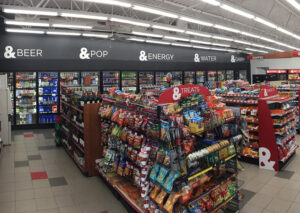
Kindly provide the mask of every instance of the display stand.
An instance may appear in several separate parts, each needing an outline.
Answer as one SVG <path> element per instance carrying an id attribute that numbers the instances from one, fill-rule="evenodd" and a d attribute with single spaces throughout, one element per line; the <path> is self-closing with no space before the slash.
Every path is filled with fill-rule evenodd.
<path id="1" fill-rule="evenodd" d="M 133 103 L 129 99 L 121 100 L 105 97 L 99 112 L 101 123 L 101 144 L 105 145 L 105 153 L 101 159 L 96 160 L 96 168 L 99 174 L 132 208 L 136 212 L 166 212 L 166 200 L 178 192 L 182 200 L 171 204 L 175 212 L 182 212 L 191 208 L 200 208 L 199 203 L 204 202 L 216 193 L 220 196 L 218 201 L 206 201 L 212 203 L 207 212 L 215 212 L 226 207 L 236 213 L 239 208 L 237 178 L 237 167 L 236 163 L 237 157 L 235 143 L 242 135 L 232 135 L 216 137 L 212 140 L 208 139 L 207 134 L 211 135 L 224 125 L 234 121 L 233 117 L 222 116 L 218 121 L 212 121 L 200 131 L 193 132 L 189 129 L 187 136 L 175 139 L 174 133 L 169 141 L 164 137 L 161 128 L 162 122 L 171 122 L 172 116 L 184 116 L 180 110 L 169 115 L 165 109 L 165 105 L 182 102 L 194 95 L 197 104 L 189 104 L 181 106 L 182 110 L 193 109 L 200 110 L 208 121 L 215 112 L 214 109 L 200 108 L 200 104 L 207 101 L 210 93 L 207 88 L 197 85 L 180 85 L 167 90 L 159 96 L 157 108 L 144 106 L 139 103 Z M 160 183 L 152 180 L 153 172 L 155 167 L 168 171 L 165 178 L 176 173 L 173 189 L 169 190 L 163 202 L 158 203 L 155 196 L 151 196 L 155 187 L 160 184 L 160 193 L 167 189 Z M 145 143 L 139 149 L 129 141 L 128 134 L 134 134 L 136 138 L 143 134 L 146 138 Z M 143 115 L 148 117 L 147 122 L 151 122 L 146 130 L 138 126 L 133 126 L 129 123 Z M 170 162 L 159 162 L 157 156 L 163 146 L 170 154 Z M 191 138 L 197 139 L 197 148 L 193 150 L 183 149 Z M 182 193 L 191 186 L 195 193 L 188 200 Z M 201 191 L 198 184 L 200 180 L 204 183 L 209 182 L 206 188 Z M 178 131 L 182 128 L 179 123 L 173 126 L 171 131 Z M 138 156 L 138 160 L 132 160 L 132 154 L 135 150 Z M 197 161 L 202 162 L 201 166 L 197 167 L 190 166 Z M 125 117 L 122 113 L 128 115 L 128 121 L 119 121 Z M 151 149 L 157 153 L 154 157 L 149 154 Z M 133 167 L 141 172 L 128 172 Z M 150 132 L 157 132 L 155 124 L 159 126 L 158 135 Z M 178 164 L 178 169 L 173 168 L 174 164 Z M 127 135 L 124 139 L 120 132 Z M 218 173 L 222 167 L 223 174 Z M 151 146 L 159 146 L 158 150 Z M 137 184 L 135 180 L 142 181 Z M 132 116 L 125 113 L 133 113 Z M 157 179 L 161 176 L 157 173 Z M 232 190 L 227 192 L 230 186 Z M 220 189 L 225 190 L 221 194 Z M 176 137 L 180 136 L 179 132 Z"/>
<path id="2" fill-rule="evenodd" d="M 95 169 L 95 159 L 99 158 L 102 152 L 100 144 L 100 131 L 99 133 L 100 125 L 100 120 L 98 116 L 97 117 L 100 104 L 85 104 L 83 110 L 79 109 L 70 103 L 62 101 L 62 105 L 69 108 L 69 110 L 74 110 L 84 115 L 84 127 L 78 125 L 73 119 L 73 118 L 63 113 L 61 115 L 63 122 L 61 129 L 61 138 L 62 136 L 61 142 L 64 148 L 69 155 L 81 171 L 83 173 L 89 176 L 95 176 L 97 173 Z M 78 157 L 77 152 L 83 154 L 84 158 L 84 162 Z M 78 133 L 83 135 L 83 141 L 78 137 Z M 68 124 L 69 128 L 65 125 L 63 124 Z"/>
<path id="3" fill-rule="evenodd" d="M 271 113 L 271 105 L 277 104 L 281 105 L 289 102 L 295 98 L 280 98 L 276 89 L 266 87 L 262 88 L 261 97 L 258 102 L 259 112 L 259 126 L 264 128 L 259 128 L 259 167 L 265 169 L 276 171 L 281 170 L 284 165 L 288 162 L 295 153 L 298 147 L 295 140 L 295 131 L 293 130 L 295 126 L 295 116 L 294 116 L 296 109 L 295 107 L 291 107 L 288 109 L 284 109 L 284 111 L 280 113 Z M 285 115 L 287 119 L 278 125 L 273 119 L 277 117 L 282 118 Z M 276 132 L 275 128 L 277 125 L 281 132 Z"/>

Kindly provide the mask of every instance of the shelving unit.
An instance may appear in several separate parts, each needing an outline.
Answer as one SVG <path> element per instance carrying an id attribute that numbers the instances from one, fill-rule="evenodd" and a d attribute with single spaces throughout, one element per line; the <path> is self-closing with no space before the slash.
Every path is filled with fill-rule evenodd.
<path id="1" fill-rule="evenodd" d="M 151 195 L 153 188 L 146 190 L 148 184 L 157 186 L 159 183 L 151 179 L 154 168 L 159 165 L 160 170 L 169 169 L 167 174 L 180 173 L 180 177 L 174 183 L 173 190 L 167 192 L 165 199 L 173 193 L 180 192 L 187 183 L 195 183 L 205 176 L 213 178 L 210 187 L 206 188 L 201 194 L 187 200 L 183 203 L 176 202 L 176 212 L 181 212 L 185 209 L 197 206 L 202 198 L 213 196 L 213 193 L 219 188 L 225 188 L 230 185 L 234 189 L 230 195 L 222 197 L 222 202 L 215 203 L 209 212 L 214 212 L 226 205 L 232 210 L 237 211 L 239 207 L 238 202 L 237 171 L 236 161 L 237 155 L 235 146 L 241 135 L 232 135 L 233 133 L 227 136 L 220 134 L 218 139 L 211 144 L 205 142 L 205 133 L 217 131 L 218 128 L 235 120 L 232 116 L 227 118 L 224 114 L 223 122 L 216 124 L 210 124 L 210 128 L 205 129 L 201 134 L 192 133 L 183 139 L 186 140 L 196 137 L 199 142 L 202 146 L 183 154 L 185 156 L 178 156 L 178 170 L 173 167 L 174 160 L 170 153 L 170 168 L 158 162 L 156 158 L 159 154 L 155 154 L 154 158 L 149 156 L 143 160 L 135 161 L 131 159 L 133 154 L 127 154 L 134 152 L 139 159 L 147 149 L 151 150 L 152 144 L 160 150 L 164 147 L 168 150 L 168 153 L 180 152 L 181 145 L 176 145 L 175 138 L 168 141 L 162 136 L 161 130 L 155 130 L 156 125 L 163 125 L 159 122 L 169 122 L 172 116 L 180 115 L 182 111 L 178 111 L 179 114 L 165 114 L 164 108 L 167 104 L 171 104 L 173 89 L 177 88 L 183 93 L 181 98 L 186 98 L 193 94 L 197 94 L 205 96 L 204 100 L 210 93 L 207 89 L 198 85 L 183 85 L 169 89 L 161 94 L 158 99 L 158 107 L 150 109 L 139 103 L 129 102 L 125 100 L 117 100 L 106 97 L 103 100 L 99 113 L 101 121 L 101 143 L 104 147 L 105 152 L 101 159 L 96 160 L 96 168 L 99 174 L 131 207 L 136 212 L 147 212 L 154 207 L 166 213 L 165 205 L 158 203 Z M 133 120 L 138 119 L 140 115 L 151 123 L 148 124 L 154 132 L 159 131 L 158 135 L 141 126 L 136 125 L 132 126 L 137 121 L 126 121 L 121 122 L 123 115 L 118 115 L 106 114 L 114 108 L 113 112 L 120 111 L 125 111 L 133 115 L 126 114 L 125 118 L 133 116 Z M 131 143 L 120 134 L 124 132 L 128 131 L 127 136 L 131 134 L 137 139 L 143 135 L 145 138 L 143 144 L 136 147 L 136 139 Z M 196 159 L 204 164 L 198 167 L 190 167 L 191 163 L 194 161 L 192 156 L 202 153 L 208 153 Z M 225 171 L 219 178 L 213 177 L 213 171 L 217 171 L 220 165 L 224 165 Z M 140 177 L 141 185 L 136 183 L 136 178 L 133 178 L 127 167 L 139 172 L 134 174 Z M 119 156 L 126 163 L 126 167 L 120 166 L 124 164 L 115 165 Z M 199 105 L 183 106 L 182 109 L 196 109 Z M 149 176 L 143 176 L 144 168 L 147 168 Z M 181 128 L 175 124 L 174 131 Z M 210 159 L 213 155 L 217 156 L 214 160 Z M 152 162 L 148 166 L 147 162 Z M 162 151 L 155 150 L 157 153 Z M 148 195 L 150 200 L 150 206 L 149 204 Z M 188 95 L 186 91 L 190 91 Z"/>
<path id="2" fill-rule="evenodd" d="M 68 154 L 70 156 L 81 171 L 83 173 L 89 176 L 93 176 L 97 174 L 95 167 L 95 159 L 99 158 L 102 151 L 99 143 L 100 139 L 100 135 L 99 131 L 100 127 L 100 119 L 97 117 L 100 105 L 99 103 L 85 104 L 84 105 L 82 110 L 75 106 L 73 101 L 69 95 L 64 95 L 64 100 L 61 102 L 63 110 L 61 113 L 61 122 L 57 122 L 57 129 L 59 129 L 58 134 L 56 138 L 56 142 L 62 144 L 62 145 Z M 83 126 L 78 124 L 76 121 L 77 116 L 83 116 Z"/>

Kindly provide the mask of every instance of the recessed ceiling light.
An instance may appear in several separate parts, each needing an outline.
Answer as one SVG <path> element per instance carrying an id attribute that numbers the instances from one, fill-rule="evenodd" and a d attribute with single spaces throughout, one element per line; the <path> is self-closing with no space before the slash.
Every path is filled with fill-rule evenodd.
<path id="1" fill-rule="evenodd" d="M 49 23 L 37 22 L 21 21 L 9 20 L 5 20 L 5 24 L 10 25 L 24 26 L 28 26 L 43 27 L 49 27 L 50 25 Z"/>
<path id="2" fill-rule="evenodd" d="M 32 15 L 37 15 L 54 16 L 58 16 L 58 12 L 46 11 L 38 10 L 16 9 L 8 8 L 4 8 L 3 11 L 5 13 L 19 14 Z"/>

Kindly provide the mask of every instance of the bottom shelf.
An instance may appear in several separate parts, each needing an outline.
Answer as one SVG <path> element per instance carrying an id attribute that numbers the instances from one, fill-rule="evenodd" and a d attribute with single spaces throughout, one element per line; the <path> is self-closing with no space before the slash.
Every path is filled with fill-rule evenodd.
<path id="1" fill-rule="evenodd" d="M 142 207 L 139 206 L 134 200 L 130 198 L 129 194 L 125 192 L 122 188 L 123 187 L 121 186 L 128 182 L 127 181 L 115 173 L 109 173 L 105 174 L 97 165 L 96 168 L 96 169 L 99 174 L 106 180 L 108 184 L 112 186 L 112 187 L 132 208 L 135 212 L 139 213 L 143 213 L 145 212 Z M 122 184 L 123 182 L 124 184 Z"/>
<path id="2" fill-rule="evenodd" d="M 68 150 L 68 149 L 64 144 L 63 142 L 62 145 L 67 153 L 74 162 L 75 164 L 85 176 L 87 172 L 86 171 L 84 168 L 84 166 L 83 168 L 75 158 L 73 155 L 74 154 L 70 152 L 72 151 Z"/>

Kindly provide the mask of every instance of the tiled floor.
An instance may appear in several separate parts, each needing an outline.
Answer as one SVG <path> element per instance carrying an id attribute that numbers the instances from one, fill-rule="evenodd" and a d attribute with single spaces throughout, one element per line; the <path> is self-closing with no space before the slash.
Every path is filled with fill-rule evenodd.
<path id="1" fill-rule="evenodd" d="M 126 213 L 127 211 L 123 206 L 115 197 L 99 177 L 86 178 L 82 174 L 62 148 L 57 148 L 54 143 L 53 132 L 50 130 L 38 130 L 33 132 L 25 131 L 13 131 L 13 145 L 5 147 L 0 157 L 0 213 L 17 213 L 21 212 L 40 213 L 84 213 Z M 275 212 L 282 213 L 286 212 L 291 213 L 300 213 L 300 157 L 296 154 L 292 161 L 285 167 L 284 171 L 277 173 L 270 171 L 258 169 L 255 165 L 244 163 L 245 171 L 240 172 L 239 177 L 240 190 L 244 197 L 244 201 L 241 204 L 241 213 L 270 213 Z M 300 136 L 297 136 L 298 141 L 300 142 Z"/>
<path id="2" fill-rule="evenodd" d="M 39 130 L 37 131 L 13 131 L 13 144 L 4 148 L 0 156 L 0 213 L 17 213 L 21 212 L 40 213 L 124 213 L 128 212 L 123 206 L 115 197 L 99 177 L 92 177 L 88 178 L 82 175 L 82 174 L 62 148 L 57 148 L 54 143 L 53 131 L 49 130 Z"/>

